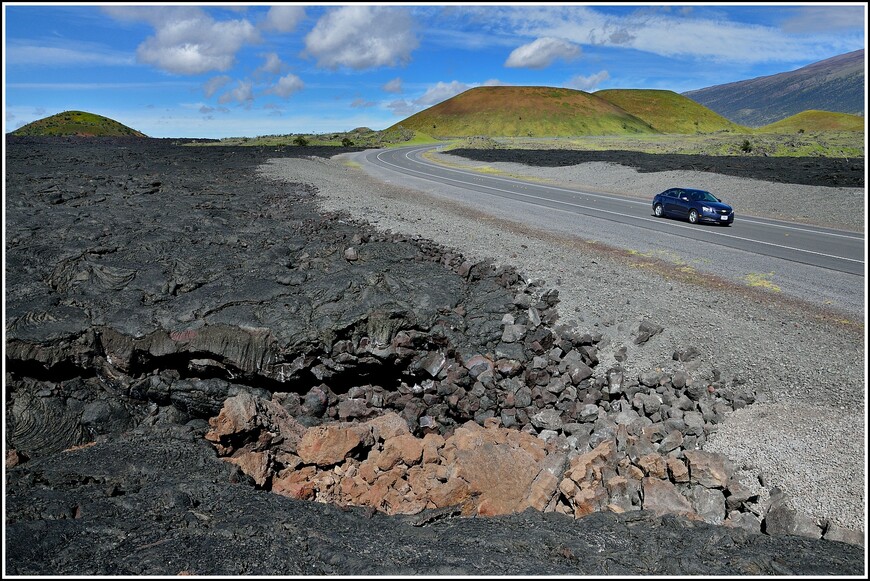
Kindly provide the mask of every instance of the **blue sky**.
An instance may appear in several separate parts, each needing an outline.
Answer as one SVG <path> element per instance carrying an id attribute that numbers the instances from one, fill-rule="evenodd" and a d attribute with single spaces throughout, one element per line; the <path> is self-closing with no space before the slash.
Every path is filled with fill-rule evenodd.
<path id="1" fill-rule="evenodd" d="M 346 131 L 361 126 L 382 129 L 465 90 L 482 85 L 538 85 L 573 88 L 589 92 L 617 88 L 664 89 L 681 92 L 784 72 L 866 47 L 867 12 L 865 3 L 809 4 L 598 4 L 590 3 L 524 4 L 259 4 L 40 4 L 4 3 L 4 134 L 32 121 L 67 110 L 82 110 L 104 115 L 154 137 L 221 137 Z"/>

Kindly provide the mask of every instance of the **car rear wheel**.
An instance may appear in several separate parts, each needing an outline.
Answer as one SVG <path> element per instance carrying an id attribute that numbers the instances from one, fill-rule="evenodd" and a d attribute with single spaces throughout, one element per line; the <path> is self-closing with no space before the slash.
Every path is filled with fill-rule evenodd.
<path id="1" fill-rule="evenodd" d="M 654 213 L 656 217 L 661 217 L 664 215 L 663 208 L 661 204 L 656 204 L 654 207 Z"/>
<path id="2" fill-rule="evenodd" d="M 693 209 L 689 212 L 688 218 L 689 222 L 693 224 L 697 224 L 698 222 L 699 216 L 697 210 Z"/>

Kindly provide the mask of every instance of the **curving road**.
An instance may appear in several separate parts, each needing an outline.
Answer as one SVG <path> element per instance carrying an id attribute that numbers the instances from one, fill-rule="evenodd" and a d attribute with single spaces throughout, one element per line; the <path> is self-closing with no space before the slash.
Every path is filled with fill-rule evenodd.
<path id="1" fill-rule="evenodd" d="M 390 173 L 482 194 L 535 206 L 579 214 L 611 222 L 617 229 L 623 225 L 681 237 L 691 246 L 694 240 L 847 274 L 865 276 L 865 236 L 858 233 L 761 218 L 737 215 L 733 226 L 694 225 L 678 220 L 657 218 L 652 215 L 650 202 L 541 184 L 517 179 L 485 175 L 475 172 L 447 167 L 433 163 L 422 157 L 424 152 L 441 147 L 432 145 L 363 152 L 363 161 Z"/>

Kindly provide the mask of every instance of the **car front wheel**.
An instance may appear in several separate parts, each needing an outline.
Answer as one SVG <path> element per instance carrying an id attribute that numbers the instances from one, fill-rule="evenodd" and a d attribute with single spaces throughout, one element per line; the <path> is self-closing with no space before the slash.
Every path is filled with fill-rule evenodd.
<path id="1" fill-rule="evenodd" d="M 657 217 L 661 217 L 664 215 L 663 208 L 661 204 L 656 204 L 654 207 L 654 215 Z"/>
<path id="2" fill-rule="evenodd" d="M 698 223 L 699 215 L 697 211 L 698 210 L 692 209 L 689 213 L 688 218 L 689 222 L 693 224 L 697 224 Z"/>

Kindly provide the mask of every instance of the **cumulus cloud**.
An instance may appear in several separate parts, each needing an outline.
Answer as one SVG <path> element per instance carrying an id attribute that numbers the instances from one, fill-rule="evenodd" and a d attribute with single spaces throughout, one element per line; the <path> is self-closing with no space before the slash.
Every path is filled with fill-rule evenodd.
<path id="1" fill-rule="evenodd" d="M 488 27 L 504 35 L 532 38 L 557 38 L 579 45 L 616 46 L 668 57 L 686 57 L 713 62 L 739 63 L 745 65 L 766 62 L 782 62 L 803 61 L 816 55 L 819 59 L 828 57 L 834 49 L 838 50 L 864 39 L 864 7 L 827 6 L 778 8 L 782 24 L 778 27 L 732 20 L 721 12 L 674 10 L 667 7 L 643 8 L 618 14 L 606 13 L 593 6 L 533 6 L 480 6 L 475 14 L 486 21 Z M 759 39 L 764 39 L 764 50 L 759 50 Z M 799 33 L 813 31 L 812 35 Z"/>
<path id="2" fill-rule="evenodd" d="M 402 93 L 402 79 L 398 77 L 384 84 L 382 88 L 385 92 L 392 93 Z"/>
<path id="3" fill-rule="evenodd" d="M 268 73 L 278 75 L 285 71 L 287 67 L 276 53 L 272 52 L 264 55 L 265 63 L 256 69 L 255 73 Z"/>
<path id="4" fill-rule="evenodd" d="M 439 103 L 470 89 L 473 86 L 457 81 L 453 81 L 449 83 L 439 82 L 435 85 L 431 87 L 419 98 L 414 101 L 418 105 L 426 107 Z"/>
<path id="5" fill-rule="evenodd" d="M 274 30 L 280 32 L 292 32 L 305 16 L 305 9 L 301 6 L 272 6 L 269 10 L 264 20 L 261 25 L 264 30 Z"/>
<path id="6" fill-rule="evenodd" d="M 222 88 L 231 81 L 231 77 L 224 75 L 213 77 L 203 84 L 203 91 L 206 98 L 210 98 Z"/>
<path id="7" fill-rule="evenodd" d="M 333 69 L 346 66 L 357 70 L 408 63 L 411 59 L 411 52 L 418 47 L 418 41 L 413 32 L 413 22 L 407 10 L 394 7 L 374 6 L 346 6 L 331 11 L 321 18 L 305 39 L 306 47 L 305 53 L 316 58 L 318 66 Z"/>
<path id="8" fill-rule="evenodd" d="M 201 114 L 206 115 L 210 114 L 216 111 L 223 113 L 229 113 L 229 109 L 225 107 L 221 106 L 217 107 L 212 107 L 208 105 L 204 104 L 200 104 L 198 110 Z"/>
<path id="9" fill-rule="evenodd" d="M 217 21 L 197 7 L 148 7 L 108 7 L 102 9 L 108 14 L 120 20 L 149 22 L 156 32 L 137 47 L 137 57 L 140 62 L 152 65 L 167 72 L 178 74 L 199 74 L 211 71 L 225 71 L 233 66 L 236 54 L 243 45 L 259 41 L 259 32 L 247 19 Z"/>
<path id="10" fill-rule="evenodd" d="M 371 101 L 368 101 L 362 98 L 357 98 L 352 101 L 350 105 L 351 108 L 367 108 L 372 107 L 377 104 Z"/>
<path id="11" fill-rule="evenodd" d="M 219 97 L 218 102 L 222 104 L 226 103 L 235 102 L 242 104 L 249 104 L 254 101 L 253 88 L 253 83 L 249 81 L 238 81 L 237 87 L 223 94 Z"/>
<path id="12" fill-rule="evenodd" d="M 385 105 L 396 115 L 403 116 L 407 116 L 446 100 L 479 85 L 471 85 L 454 80 L 450 83 L 440 82 L 440 81 L 433 86 L 429 87 L 423 95 L 410 101 L 403 99 L 395 100 Z"/>
<path id="13" fill-rule="evenodd" d="M 551 65 L 556 59 L 571 60 L 579 56 L 581 51 L 579 46 L 561 39 L 548 37 L 544 37 L 519 47 L 512 51 L 505 63 L 505 67 L 518 68 L 543 69 Z"/>
<path id="14" fill-rule="evenodd" d="M 565 85 L 565 87 L 584 91 L 591 91 L 596 90 L 600 83 L 610 78 L 608 71 L 604 70 L 596 74 L 586 77 L 588 76 L 577 75 L 571 78 Z"/>
<path id="15" fill-rule="evenodd" d="M 266 93 L 273 94 L 284 98 L 288 98 L 293 94 L 303 89 L 304 85 L 303 81 L 297 76 L 291 73 L 281 77 L 275 85 L 266 91 Z"/>
<path id="16" fill-rule="evenodd" d="M 414 106 L 412 103 L 404 99 L 397 99 L 386 104 L 386 106 L 395 116 L 405 117 L 409 116 L 419 111 L 419 108 Z"/>

